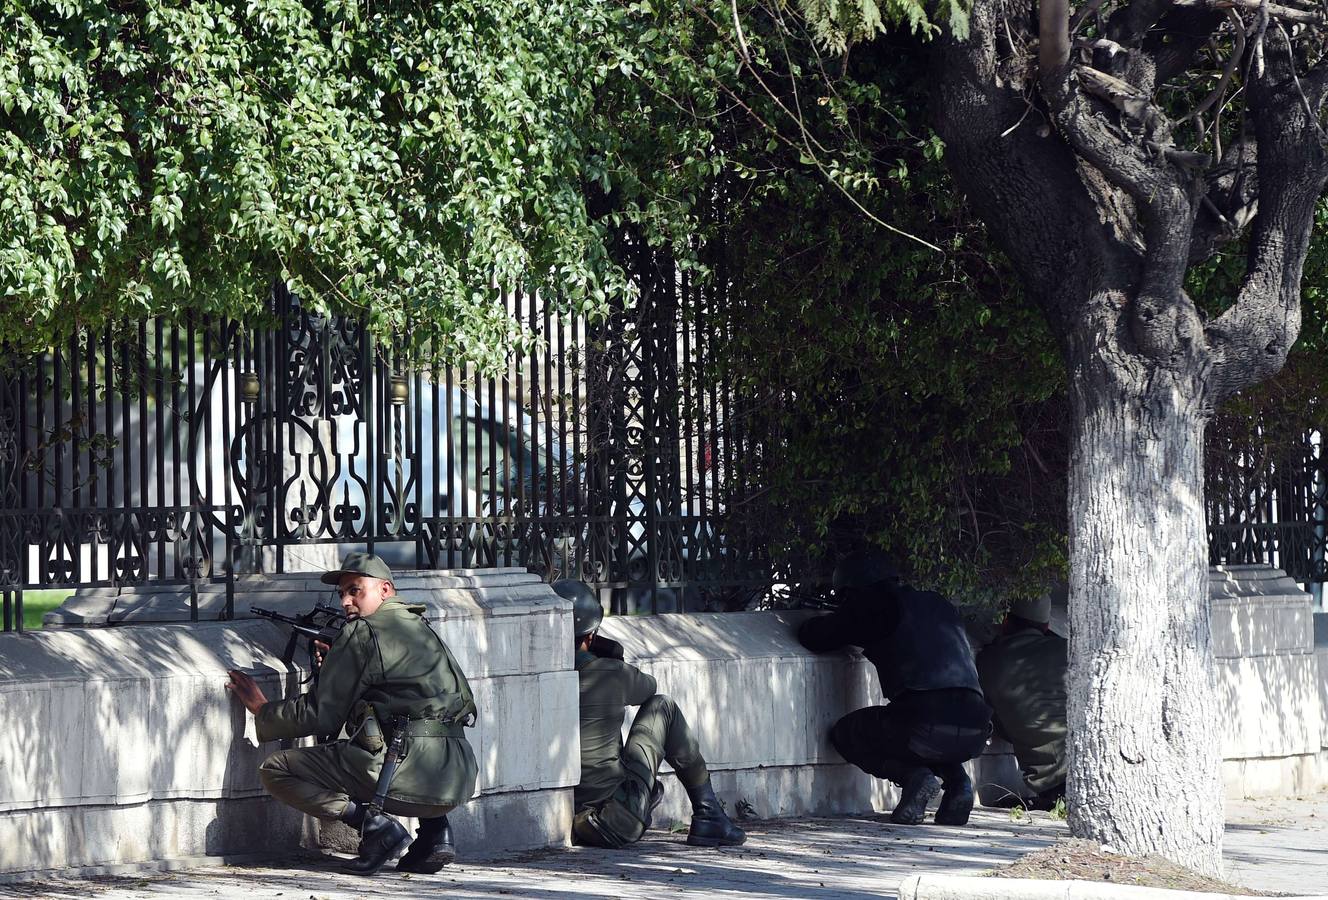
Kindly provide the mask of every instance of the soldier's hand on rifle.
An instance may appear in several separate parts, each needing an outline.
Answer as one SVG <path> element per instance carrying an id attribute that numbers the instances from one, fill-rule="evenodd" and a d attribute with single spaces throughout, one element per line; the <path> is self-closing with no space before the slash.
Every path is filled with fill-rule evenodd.
<path id="1" fill-rule="evenodd" d="M 329 645 L 322 641 L 315 640 L 313 643 L 314 649 L 314 658 L 315 666 L 321 668 L 325 656 L 330 649 Z"/>
<path id="2" fill-rule="evenodd" d="M 245 673 L 230 669 L 229 674 L 230 680 L 225 687 L 252 713 L 256 714 L 267 702 L 265 695 L 252 677 Z"/>

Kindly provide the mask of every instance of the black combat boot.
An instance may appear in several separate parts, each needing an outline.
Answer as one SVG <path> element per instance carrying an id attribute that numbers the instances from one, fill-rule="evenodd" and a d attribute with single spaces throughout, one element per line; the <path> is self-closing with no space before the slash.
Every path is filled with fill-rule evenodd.
<path id="1" fill-rule="evenodd" d="M 912 825 L 921 824 L 924 818 L 927 804 L 940 792 L 940 785 L 931 770 L 920 767 L 906 774 L 900 784 L 900 799 L 890 816 L 890 820 L 895 823 Z"/>
<path id="2" fill-rule="evenodd" d="M 444 866 L 453 862 L 456 856 L 455 847 L 451 828 L 446 815 L 421 819 L 417 832 L 417 837 L 411 844 L 405 855 L 400 859 L 396 867 L 398 871 L 426 874 L 436 873 Z"/>
<path id="3" fill-rule="evenodd" d="M 961 764 L 951 764 L 934 770 L 941 778 L 944 792 L 934 818 L 935 824 L 959 826 L 967 824 L 974 802 L 974 794 L 971 780 Z"/>
<path id="4" fill-rule="evenodd" d="M 373 875 L 389 860 L 401 854 L 410 843 L 410 834 L 401 823 L 391 817 L 381 813 L 377 813 L 364 818 L 361 828 L 361 838 L 358 857 L 344 864 L 341 870 L 360 875 Z"/>
<path id="5" fill-rule="evenodd" d="M 730 820 L 713 790 L 711 783 L 709 778 L 702 786 L 687 788 L 687 793 L 692 804 L 693 812 L 687 843 L 693 846 L 711 847 L 741 845 L 745 840 L 745 833 Z"/>

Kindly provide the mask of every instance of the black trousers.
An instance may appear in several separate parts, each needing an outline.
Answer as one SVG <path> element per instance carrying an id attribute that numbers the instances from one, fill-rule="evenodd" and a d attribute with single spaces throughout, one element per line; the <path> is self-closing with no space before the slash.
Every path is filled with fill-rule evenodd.
<path id="1" fill-rule="evenodd" d="M 981 754 L 991 733 L 991 711 L 978 692 L 965 689 L 947 689 L 937 691 L 905 692 L 887 705 L 859 709 L 841 718 L 830 730 L 830 742 L 846 760 L 871 775 L 900 784 L 911 774 L 922 768 L 929 769 L 947 782 L 961 776 L 963 763 Z"/>

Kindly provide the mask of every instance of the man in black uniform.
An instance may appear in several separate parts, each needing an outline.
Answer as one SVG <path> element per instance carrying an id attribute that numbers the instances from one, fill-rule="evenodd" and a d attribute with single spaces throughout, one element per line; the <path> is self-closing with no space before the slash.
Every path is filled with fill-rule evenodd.
<path id="1" fill-rule="evenodd" d="M 623 647 L 596 634 L 604 613 L 592 590 L 582 582 L 565 579 L 551 585 L 559 595 L 573 602 L 575 665 L 580 681 L 580 734 L 582 778 L 574 793 L 573 839 L 576 844 L 616 848 L 638 841 L 650 824 L 651 813 L 662 798 L 663 786 L 656 777 L 661 763 L 667 760 L 692 801 L 693 813 L 687 843 L 696 846 L 740 845 L 746 834 L 729 820 L 714 792 L 700 748 L 681 711 L 671 699 L 656 692 L 656 680 L 623 660 Z M 625 745 L 620 734 L 626 706 L 640 706 Z"/>
<path id="2" fill-rule="evenodd" d="M 797 634 L 802 645 L 819 654 L 851 645 L 863 647 L 865 657 L 874 664 L 888 705 L 868 707 L 843 716 L 830 730 L 831 743 L 845 759 L 872 775 L 899 785 L 902 796 L 890 816 L 893 823 L 921 824 L 929 801 L 945 789 L 934 822 L 944 825 L 965 825 L 974 803 L 973 786 L 962 764 L 981 753 L 991 732 L 991 712 L 982 695 L 971 649 L 956 608 L 938 593 L 917 591 L 899 584 L 897 572 L 880 553 L 862 552 L 843 558 L 834 571 L 833 588 L 840 605 L 834 612 L 804 621 Z"/>

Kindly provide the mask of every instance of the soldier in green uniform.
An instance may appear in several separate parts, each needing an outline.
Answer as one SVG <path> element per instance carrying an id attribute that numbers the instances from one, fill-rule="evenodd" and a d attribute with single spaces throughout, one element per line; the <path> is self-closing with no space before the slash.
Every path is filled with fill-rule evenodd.
<path id="1" fill-rule="evenodd" d="M 1067 700 L 1065 680 L 1068 665 L 1067 640 L 1049 631 L 1050 597 L 1016 603 L 1012 607 L 999 636 L 978 654 L 976 663 L 984 695 L 993 708 L 996 733 L 1012 743 L 1027 786 L 1034 796 L 1027 804 L 1030 808 L 1049 810 L 1064 796 L 1066 772 Z"/>
<path id="2" fill-rule="evenodd" d="M 573 602 L 575 665 L 579 677 L 581 765 L 583 777 L 574 792 L 573 842 L 616 849 L 639 840 L 649 825 L 652 812 L 664 795 L 657 773 L 662 762 L 668 761 L 691 800 L 693 812 L 687 844 L 706 847 L 743 844 L 746 834 L 731 822 L 715 794 L 698 743 L 680 709 L 669 697 L 657 693 L 655 679 L 623 661 L 622 646 L 597 634 L 604 611 L 588 585 L 567 578 L 551 585 L 559 595 Z M 626 706 L 640 706 L 624 745 L 621 730 Z"/>
<path id="3" fill-rule="evenodd" d="M 397 869 L 431 874 L 456 857 L 446 813 L 472 796 L 478 768 L 462 727 L 473 723 L 475 708 L 470 687 L 450 651 L 422 618 L 424 608 L 397 601 L 390 568 L 377 556 L 351 552 L 340 569 L 324 574 L 322 582 L 335 585 L 348 620 L 324 657 L 314 689 L 297 698 L 269 702 L 251 677 L 232 670 L 228 687 L 255 716 L 259 740 L 266 741 L 347 733 L 344 739 L 273 753 L 260 766 L 261 781 L 274 797 L 307 814 L 329 820 L 338 819 L 362 831 L 358 856 L 344 867 L 355 874 L 371 875 L 409 846 Z M 405 729 L 405 753 L 391 781 L 383 812 L 370 809 L 394 724 Z M 386 813 L 419 817 L 421 826 L 413 843 L 403 825 Z"/>

